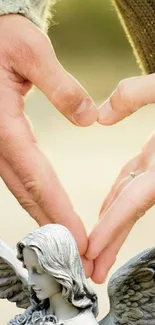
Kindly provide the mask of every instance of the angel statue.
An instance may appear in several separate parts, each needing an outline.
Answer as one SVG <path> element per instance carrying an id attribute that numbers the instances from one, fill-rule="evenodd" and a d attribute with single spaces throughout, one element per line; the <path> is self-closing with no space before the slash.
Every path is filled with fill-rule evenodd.
<path id="1" fill-rule="evenodd" d="M 1 240 L 0 243 L 0 298 L 7 298 L 9 301 L 16 302 L 17 306 L 25 309 L 24 313 L 16 316 L 6 324 L 11 325 L 50 325 L 54 324 L 59 325 L 97 325 L 98 305 L 97 296 L 88 283 L 85 276 L 78 250 L 74 239 L 69 231 L 64 227 L 60 225 L 51 224 L 39 228 L 26 236 L 24 239 L 17 244 L 17 249 L 15 250 Z M 122 267 L 111 277 L 108 287 L 108 292 L 110 300 L 110 310 L 107 316 L 102 319 L 99 323 L 101 325 L 155 325 L 155 247 L 140 254 L 129 261 L 126 265 Z"/>

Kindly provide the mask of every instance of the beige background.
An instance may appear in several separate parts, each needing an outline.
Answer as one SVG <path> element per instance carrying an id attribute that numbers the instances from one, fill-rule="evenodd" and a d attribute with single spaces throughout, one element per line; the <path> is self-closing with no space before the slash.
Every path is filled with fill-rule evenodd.
<path id="1" fill-rule="evenodd" d="M 83 220 L 89 233 L 97 221 L 98 212 L 103 200 L 124 163 L 132 156 L 136 154 L 154 128 L 155 114 L 155 106 L 142 108 L 139 112 L 115 126 L 109 127 L 104 127 L 96 124 L 88 128 L 77 128 L 72 125 L 59 114 L 39 91 L 35 91 L 29 96 L 26 106 L 26 111 L 34 126 L 41 147 L 53 165 L 68 193 L 77 211 Z M 58 3 L 55 20 L 57 24 L 50 30 L 50 35 L 58 56 L 65 68 L 81 81 L 93 97 L 97 104 L 101 103 L 110 93 L 121 79 L 140 74 L 130 49 L 114 12 L 110 5 L 110 1 L 90 0 L 86 3 L 82 0 L 65 0 Z M 4 184 L 0 180 L 0 212 L 1 216 L 0 229 L 0 238 L 13 245 L 30 231 L 34 229 L 37 225 L 19 205 Z M 112 269 L 110 274 L 137 253 L 155 244 L 155 210 L 153 207 L 136 225 L 119 253 L 117 261 Z M 0 301 L 0 324 L 5 324 L 15 313 L 19 313 L 14 304 L 4 301 Z M 100 318 L 108 312 L 108 299 L 106 291 L 107 281 L 105 285 L 99 286 L 92 284 L 99 296 L 100 312 Z"/>

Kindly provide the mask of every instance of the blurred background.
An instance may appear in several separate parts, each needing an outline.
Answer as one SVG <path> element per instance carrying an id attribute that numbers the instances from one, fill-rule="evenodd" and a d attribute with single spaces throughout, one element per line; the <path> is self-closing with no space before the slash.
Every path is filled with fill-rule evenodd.
<path id="1" fill-rule="evenodd" d="M 90 93 L 97 102 L 101 101 L 108 96 L 110 91 L 112 91 L 122 77 L 128 77 L 139 73 L 136 63 L 129 45 L 125 37 L 119 22 L 115 11 L 110 0 L 103 1 L 97 0 L 81 1 L 83 0 L 65 0 L 63 1 L 59 1 L 55 7 L 54 24 L 50 30 L 50 36 L 58 57 L 66 69 L 76 77 Z"/>
<path id="2" fill-rule="evenodd" d="M 153 105 L 142 109 L 134 115 L 111 127 L 105 127 L 96 124 L 88 128 L 78 128 L 72 125 L 60 115 L 47 99 L 36 89 L 28 96 L 26 104 L 26 112 L 33 123 L 40 147 L 50 160 L 70 197 L 76 210 L 83 220 L 89 233 L 98 219 L 98 213 L 103 200 L 124 163 L 132 156 L 136 154 L 154 128 L 155 110 Z M 110 1 L 91 0 L 87 1 L 79 0 L 65 0 L 57 3 L 54 9 L 54 21 L 49 32 L 53 44 L 58 57 L 64 67 L 79 80 L 88 91 L 98 105 L 104 101 L 114 89 L 121 79 L 140 74 L 140 70 L 137 66 L 130 47 Z M 30 231 L 36 228 L 36 223 L 30 217 L 19 205 L 16 200 L 1 181 L 0 185 L 1 217 L 0 235 L 2 239 L 13 245 Z M 155 209 L 153 208 L 138 222 L 126 241 L 118 256 L 117 260 L 110 272 L 109 276 L 132 256 L 145 249 L 155 244 L 154 232 L 155 220 L 154 215 Z M 99 296 L 100 314 L 99 319 L 108 312 L 109 304 L 106 290 L 108 279 L 106 283 L 100 286 L 92 284 Z M 12 304 L 5 301 L 0 301 L 0 323 L 5 324 L 16 313 L 22 312 Z"/>

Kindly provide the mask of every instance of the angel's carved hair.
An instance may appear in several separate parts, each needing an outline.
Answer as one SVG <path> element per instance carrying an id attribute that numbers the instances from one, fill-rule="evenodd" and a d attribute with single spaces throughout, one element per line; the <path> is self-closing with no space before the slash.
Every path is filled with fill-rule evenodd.
<path id="1" fill-rule="evenodd" d="M 94 314 L 96 317 L 98 314 L 98 305 L 97 296 L 91 288 L 88 283 L 85 276 L 82 265 L 77 246 L 73 237 L 69 231 L 64 227 L 60 225 L 51 224 L 39 228 L 25 237 L 24 239 L 17 244 L 17 258 L 23 262 L 23 249 L 26 247 L 34 250 L 37 255 L 39 264 L 45 272 L 49 274 L 54 277 L 57 282 L 61 284 L 62 288 L 62 297 L 76 307 L 80 309 L 91 307 Z"/>

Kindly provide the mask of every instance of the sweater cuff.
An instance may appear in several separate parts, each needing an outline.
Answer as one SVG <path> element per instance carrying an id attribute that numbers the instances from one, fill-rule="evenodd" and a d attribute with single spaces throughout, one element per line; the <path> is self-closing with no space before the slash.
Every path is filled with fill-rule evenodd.
<path id="1" fill-rule="evenodd" d="M 113 0 L 113 2 L 121 22 L 130 43 L 132 47 L 137 60 L 139 65 L 141 69 L 144 73 L 155 73 L 155 0 Z"/>
<path id="2" fill-rule="evenodd" d="M 20 14 L 24 16 L 30 20 L 35 24 L 41 29 L 45 31 L 47 31 L 49 18 L 51 18 L 50 8 L 54 1 L 52 0 L 0 0 L 0 17 L 1 15 L 12 14 Z"/>

